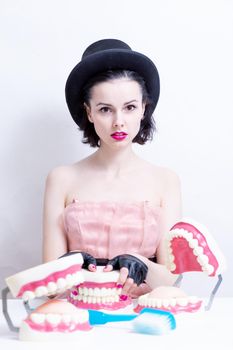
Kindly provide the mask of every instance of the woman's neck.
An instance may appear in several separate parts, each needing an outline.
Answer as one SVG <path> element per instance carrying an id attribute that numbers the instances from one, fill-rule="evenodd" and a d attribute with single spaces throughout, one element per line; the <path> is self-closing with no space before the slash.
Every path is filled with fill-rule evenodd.
<path id="1" fill-rule="evenodd" d="M 115 177 L 122 175 L 127 172 L 130 171 L 135 164 L 138 159 L 138 157 L 133 151 L 131 146 L 117 150 L 113 150 L 105 147 L 101 147 L 92 155 L 92 159 L 95 163 L 98 168 L 106 173 Z"/>

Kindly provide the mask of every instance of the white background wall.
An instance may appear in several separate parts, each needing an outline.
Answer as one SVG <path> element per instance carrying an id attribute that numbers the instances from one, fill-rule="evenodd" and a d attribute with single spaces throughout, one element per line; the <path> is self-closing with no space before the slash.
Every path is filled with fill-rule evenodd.
<path id="1" fill-rule="evenodd" d="M 0 77 L 0 162 L 1 166 L 0 179 L 0 241 L 1 247 L 0 262 L 1 286 L 5 285 L 3 281 L 4 277 L 41 263 L 41 231 L 43 194 L 46 175 L 55 166 L 76 161 L 93 152 L 88 146 L 80 143 L 81 137 L 68 112 L 64 97 L 64 85 L 69 72 L 79 60 L 83 51 L 91 42 L 104 38 L 118 38 L 126 42 L 134 49 L 145 53 L 155 61 L 161 76 L 161 97 L 155 114 L 158 131 L 152 144 L 136 147 L 137 152 L 150 161 L 173 169 L 180 175 L 183 193 L 184 215 L 192 217 L 206 225 L 221 247 L 228 261 L 228 267 L 219 296 L 233 296 L 232 269 L 233 231 L 232 209 L 233 191 L 232 183 L 233 177 L 233 121 L 232 89 L 233 75 L 233 2 L 229 0 L 153 0 L 149 1 L 125 0 L 112 1 L 108 0 L 89 1 L 61 0 L 0 0 L 0 46 L 1 52 Z M 186 291 L 200 296 L 208 294 L 215 279 L 186 275 Z"/>

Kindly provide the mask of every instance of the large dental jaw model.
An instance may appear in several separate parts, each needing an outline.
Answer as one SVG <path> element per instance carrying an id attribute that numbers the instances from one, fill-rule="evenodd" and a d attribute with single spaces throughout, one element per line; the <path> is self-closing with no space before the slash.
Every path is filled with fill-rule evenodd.
<path id="1" fill-rule="evenodd" d="M 83 275 L 81 270 L 83 262 L 82 255 L 77 253 L 63 258 L 39 265 L 35 267 L 28 269 L 6 278 L 6 283 L 14 297 L 21 298 L 25 301 L 31 300 L 35 298 L 57 294 L 60 294 L 77 284 L 83 282 Z"/>
<path id="2" fill-rule="evenodd" d="M 122 289 L 117 287 L 117 283 L 119 276 L 119 271 L 103 272 L 103 266 L 97 266 L 96 272 L 91 272 L 85 269 L 82 270 L 84 281 L 71 289 L 68 299 L 71 303 L 80 308 L 91 309 L 96 309 L 115 310 L 126 307 L 127 305 L 131 304 L 131 300 L 129 297 L 125 299 L 121 297 L 121 293 Z"/>
<path id="3" fill-rule="evenodd" d="M 70 303 L 65 300 L 50 300 L 37 308 L 22 322 L 19 331 L 19 339 L 25 341 L 66 341 L 78 339 L 79 333 L 81 331 L 86 331 L 91 329 L 89 322 L 89 315 L 87 310 L 78 309 Z"/>
<path id="4" fill-rule="evenodd" d="M 211 306 L 214 297 L 222 281 L 222 277 L 221 273 L 226 269 L 226 261 L 219 247 L 214 239 L 208 231 L 206 227 L 190 219 L 184 219 L 174 225 L 168 233 L 167 241 L 167 250 L 168 254 L 167 261 L 167 267 L 172 273 L 181 275 L 185 272 L 196 271 L 202 272 L 212 277 L 218 275 L 218 281 L 212 292 L 206 309 L 208 310 Z"/>
<path id="5" fill-rule="evenodd" d="M 195 296 L 187 296 L 180 288 L 176 287 L 165 286 L 157 287 L 157 288 L 146 294 L 139 297 L 137 307 L 133 310 L 136 312 L 140 312 L 144 308 L 149 308 L 158 309 L 171 312 L 175 314 L 182 312 L 193 312 L 199 310 L 202 304 L 202 300 L 201 300 Z"/>

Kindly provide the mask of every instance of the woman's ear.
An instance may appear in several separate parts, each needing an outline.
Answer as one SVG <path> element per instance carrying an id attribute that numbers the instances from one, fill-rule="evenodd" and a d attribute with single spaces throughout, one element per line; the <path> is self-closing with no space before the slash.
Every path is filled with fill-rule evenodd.
<path id="1" fill-rule="evenodd" d="M 87 116 L 89 121 L 92 123 L 93 123 L 93 121 L 91 115 L 91 110 L 89 106 L 85 103 L 84 104 L 84 108 L 86 111 Z"/>
<path id="2" fill-rule="evenodd" d="M 145 113 L 146 103 L 143 103 L 142 106 L 142 116 L 141 120 L 143 120 L 145 118 L 144 113 Z"/>

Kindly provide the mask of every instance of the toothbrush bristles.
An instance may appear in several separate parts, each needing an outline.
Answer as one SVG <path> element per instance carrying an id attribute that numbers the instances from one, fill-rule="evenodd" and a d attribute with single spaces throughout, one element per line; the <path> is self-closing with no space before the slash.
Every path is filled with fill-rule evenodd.
<path id="1" fill-rule="evenodd" d="M 167 333 L 171 331 L 171 330 L 175 328 L 174 323 L 174 319 L 172 319 L 166 315 L 159 315 L 146 313 L 142 313 L 144 314 L 140 315 L 132 322 L 133 326 L 133 331 L 139 333 L 158 335 L 162 335 Z"/>

